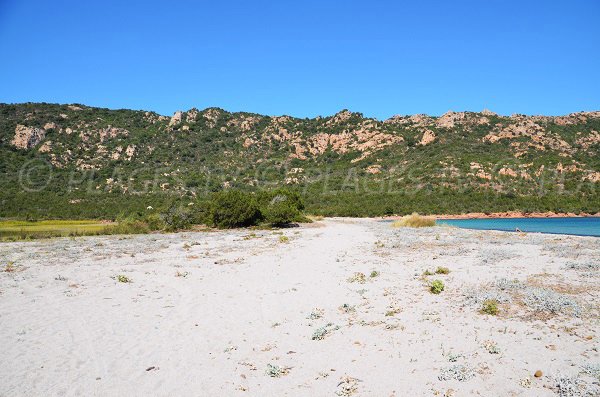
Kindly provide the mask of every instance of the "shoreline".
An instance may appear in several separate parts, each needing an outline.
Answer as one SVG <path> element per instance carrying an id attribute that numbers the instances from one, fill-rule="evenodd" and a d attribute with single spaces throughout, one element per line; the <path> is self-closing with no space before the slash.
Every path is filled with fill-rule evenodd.
<path id="1" fill-rule="evenodd" d="M 600 213 L 591 214 L 582 212 L 578 214 L 572 213 L 538 212 L 533 212 L 529 213 L 516 211 L 509 211 L 507 212 L 490 213 L 476 212 L 461 214 L 443 214 L 423 215 L 425 216 L 434 218 L 440 220 L 450 220 L 473 219 L 504 219 L 527 218 L 573 218 L 596 217 L 600 217 Z M 388 216 L 378 217 L 381 219 L 387 219 L 391 220 L 400 219 L 404 216 L 393 215 L 395 216 Z"/>

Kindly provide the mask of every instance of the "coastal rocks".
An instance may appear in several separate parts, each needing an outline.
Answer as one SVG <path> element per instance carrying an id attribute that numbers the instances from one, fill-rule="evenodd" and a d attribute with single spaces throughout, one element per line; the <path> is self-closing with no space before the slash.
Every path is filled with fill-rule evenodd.
<path id="1" fill-rule="evenodd" d="M 45 138 L 46 134 L 46 130 L 40 128 L 23 126 L 25 125 L 16 125 L 14 138 L 12 139 L 11 144 L 17 148 L 26 150 L 36 146 L 38 144 Z"/>

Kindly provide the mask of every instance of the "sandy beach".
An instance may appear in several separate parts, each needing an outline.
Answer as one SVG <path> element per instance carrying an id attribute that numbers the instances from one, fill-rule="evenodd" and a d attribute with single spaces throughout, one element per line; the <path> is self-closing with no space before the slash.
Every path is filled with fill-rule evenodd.
<path id="1" fill-rule="evenodd" d="M 390 396 L 598 396 L 600 377 L 600 238 L 465 230 L 447 227 L 393 229 L 389 224 L 370 219 L 331 218 L 305 226 L 277 231 L 229 231 L 69 238 L 0 244 L 0 396 Z M 481 313 L 484 301 L 498 301 L 498 315 Z M 429 292 L 432 280 L 442 280 L 445 288 L 439 295 Z M 449 268 L 449 274 L 423 275 L 440 267 Z"/>

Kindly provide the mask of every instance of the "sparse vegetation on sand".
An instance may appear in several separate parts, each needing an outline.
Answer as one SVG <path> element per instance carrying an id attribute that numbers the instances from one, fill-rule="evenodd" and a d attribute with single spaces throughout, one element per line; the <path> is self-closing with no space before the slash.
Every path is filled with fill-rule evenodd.
<path id="1" fill-rule="evenodd" d="M 277 378 L 288 374 L 291 368 L 289 367 L 283 367 L 278 365 L 268 364 L 267 363 L 267 367 L 265 371 L 266 375 Z"/>
<path id="2" fill-rule="evenodd" d="M 446 267 L 439 266 L 433 272 L 429 270 L 428 269 L 423 272 L 423 276 L 430 276 L 435 274 L 440 275 L 446 275 L 450 273 L 450 269 Z"/>
<path id="3" fill-rule="evenodd" d="M 443 381 L 452 380 L 457 380 L 461 382 L 469 380 L 475 376 L 475 371 L 471 367 L 460 364 L 456 364 L 441 370 L 438 379 Z"/>
<path id="4" fill-rule="evenodd" d="M 333 324 L 332 322 L 328 323 L 324 326 L 317 329 L 313 332 L 311 339 L 314 340 L 322 340 L 326 338 L 328 336 L 334 331 L 339 329 L 339 326 Z"/>
<path id="5" fill-rule="evenodd" d="M 363 284 L 366 282 L 366 277 L 364 273 L 360 272 L 355 272 L 347 281 L 350 283 L 354 283 L 354 282 L 358 283 Z"/>
<path id="6" fill-rule="evenodd" d="M 481 312 L 486 314 L 493 315 L 497 315 L 499 311 L 498 306 L 498 301 L 497 301 L 493 299 L 488 299 L 483 302 L 483 304 L 481 310 Z"/>
<path id="7" fill-rule="evenodd" d="M 131 283 L 132 281 L 128 276 L 122 275 L 117 275 L 116 278 L 117 281 L 121 283 Z"/>
<path id="8" fill-rule="evenodd" d="M 435 226 L 436 223 L 435 218 L 432 217 L 422 216 L 415 212 L 413 214 L 405 216 L 402 218 L 393 222 L 391 227 L 430 227 Z"/>
<path id="9" fill-rule="evenodd" d="M 435 280 L 431 283 L 430 288 L 430 292 L 434 294 L 440 294 L 445 288 L 443 281 L 439 280 Z"/>

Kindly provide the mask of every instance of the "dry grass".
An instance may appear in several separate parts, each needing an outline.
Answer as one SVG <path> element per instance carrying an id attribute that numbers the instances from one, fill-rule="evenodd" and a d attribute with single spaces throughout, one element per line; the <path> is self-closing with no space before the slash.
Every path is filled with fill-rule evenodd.
<path id="1" fill-rule="evenodd" d="M 391 227 L 430 227 L 435 226 L 436 223 L 435 218 L 432 217 L 422 216 L 417 213 L 413 213 L 393 222 Z"/>

